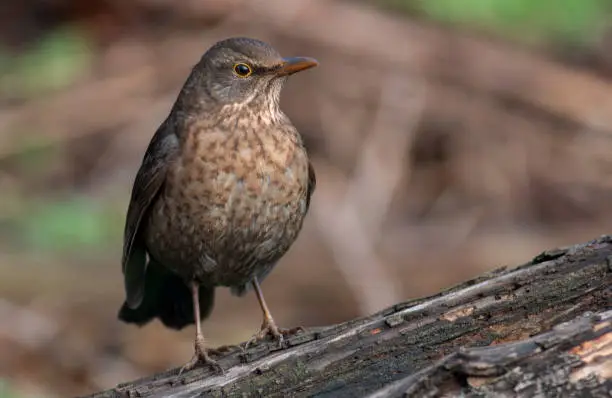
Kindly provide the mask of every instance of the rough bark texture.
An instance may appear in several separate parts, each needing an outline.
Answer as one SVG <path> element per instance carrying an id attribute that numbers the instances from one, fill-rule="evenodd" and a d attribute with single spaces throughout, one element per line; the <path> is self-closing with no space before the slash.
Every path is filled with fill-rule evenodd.
<path id="1" fill-rule="evenodd" d="M 455 397 L 506 396 L 594 396 L 609 397 L 612 387 L 612 237 L 605 236 L 588 243 L 544 252 L 528 263 L 511 269 L 502 268 L 432 297 L 401 303 L 368 317 L 329 327 L 307 330 L 288 339 L 282 349 L 271 343 L 262 343 L 243 354 L 239 349 L 232 349 L 218 360 L 226 371 L 225 376 L 213 375 L 203 367 L 177 377 L 178 369 L 120 385 L 113 389 L 95 394 L 90 397 L 162 397 L 249 396 L 384 397 L 407 396 Z"/>

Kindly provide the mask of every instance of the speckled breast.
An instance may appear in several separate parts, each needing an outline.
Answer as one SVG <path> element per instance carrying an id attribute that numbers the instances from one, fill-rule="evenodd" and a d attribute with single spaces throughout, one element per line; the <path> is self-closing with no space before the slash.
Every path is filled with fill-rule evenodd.
<path id="1" fill-rule="evenodd" d="M 296 238 L 301 229 L 306 210 L 308 175 L 308 161 L 306 153 L 298 138 L 279 131 L 262 134 L 254 129 L 238 134 L 219 132 L 194 135 L 185 142 L 182 154 L 169 170 L 166 184 L 159 198 L 152 207 L 146 233 L 147 246 L 151 255 L 164 265 L 189 278 L 194 277 L 204 283 L 227 286 L 245 285 L 255 275 L 266 270 L 284 255 Z"/>

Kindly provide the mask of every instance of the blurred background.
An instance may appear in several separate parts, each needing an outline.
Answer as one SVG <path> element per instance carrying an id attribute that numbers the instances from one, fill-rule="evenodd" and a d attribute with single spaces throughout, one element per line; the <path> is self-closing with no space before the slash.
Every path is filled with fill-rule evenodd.
<path id="1" fill-rule="evenodd" d="M 279 326 L 313 326 L 345 321 L 400 301 L 434 293 L 499 266 L 523 263 L 542 250 L 587 240 L 610 231 L 612 204 L 612 4 L 607 0 L 369 0 L 355 1 L 311 0 L 132 0 L 26 0 L 0 3 L 0 397 L 60 397 L 84 394 L 187 362 L 192 353 L 193 326 L 181 332 L 165 330 L 157 321 L 141 329 L 120 323 L 115 316 L 124 296 L 120 262 L 124 216 L 133 179 L 149 140 L 167 114 L 190 69 L 215 40 L 244 34 L 270 42 L 285 55 L 314 56 L 321 67 L 291 78 L 282 96 L 282 106 L 304 136 L 317 173 L 318 185 L 302 235 L 262 287 Z M 216 308 L 203 329 L 212 346 L 242 342 L 258 329 L 262 317 L 253 293 L 240 300 L 219 288 Z"/>

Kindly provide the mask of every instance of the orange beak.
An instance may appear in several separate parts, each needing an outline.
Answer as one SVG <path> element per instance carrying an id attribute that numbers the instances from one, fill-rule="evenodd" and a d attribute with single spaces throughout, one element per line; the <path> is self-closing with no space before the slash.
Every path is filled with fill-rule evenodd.
<path id="1" fill-rule="evenodd" d="M 289 58 L 284 58 L 280 68 L 275 72 L 279 76 L 286 76 L 314 67 L 318 66 L 318 61 L 312 58 L 306 57 L 291 57 Z"/>

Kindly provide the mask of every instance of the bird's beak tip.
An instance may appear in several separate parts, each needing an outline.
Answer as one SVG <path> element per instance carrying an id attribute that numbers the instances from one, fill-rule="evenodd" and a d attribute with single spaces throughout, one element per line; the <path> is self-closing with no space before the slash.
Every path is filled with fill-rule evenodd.
<path id="1" fill-rule="evenodd" d="M 319 63 L 316 59 L 308 57 L 290 57 L 288 58 L 283 58 L 283 62 L 278 72 L 278 76 L 286 76 L 308 69 L 318 66 Z"/>

